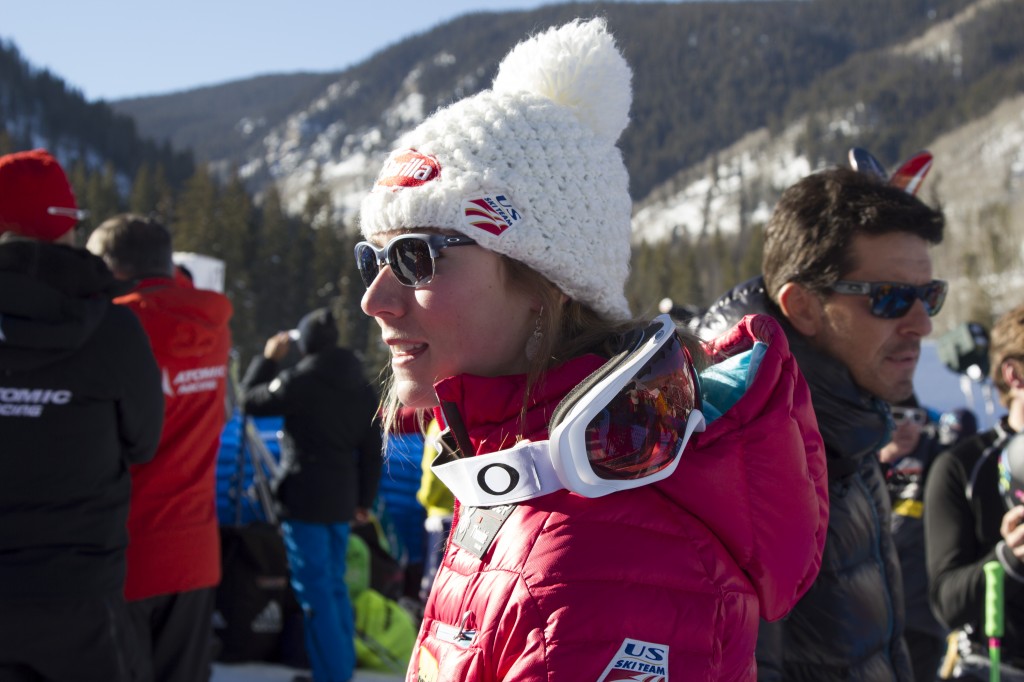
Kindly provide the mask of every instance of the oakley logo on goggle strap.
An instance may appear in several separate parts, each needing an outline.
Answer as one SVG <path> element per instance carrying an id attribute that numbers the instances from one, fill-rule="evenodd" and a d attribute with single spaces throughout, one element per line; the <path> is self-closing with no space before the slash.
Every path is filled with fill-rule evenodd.
<path id="1" fill-rule="evenodd" d="M 403 285 L 411 287 L 419 287 L 430 283 L 436 272 L 436 262 L 441 250 L 449 247 L 475 244 L 475 240 L 459 235 L 425 234 L 414 233 L 397 236 L 382 248 L 378 248 L 369 242 L 361 241 L 356 245 L 354 250 L 356 263 L 364 285 L 369 288 L 383 266 L 388 265 L 396 279 Z"/>
<path id="2" fill-rule="evenodd" d="M 892 282 L 869 282 L 842 280 L 833 284 L 829 289 L 833 292 L 846 295 L 863 295 L 869 297 L 872 315 L 885 319 L 894 319 L 902 317 L 908 313 L 916 300 L 921 300 L 928 315 L 934 317 L 941 309 L 948 290 L 948 282 L 941 280 L 934 280 L 927 284 L 921 286 Z"/>
<path id="3" fill-rule="evenodd" d="M 481 468 L 477 474 L 477 484 L 482 490 L 491 495 L 498 496 L 510 493 L 519 485 L 520 475 L 518 471 L 510 465 L 502 463 L 491 463 Z"/>

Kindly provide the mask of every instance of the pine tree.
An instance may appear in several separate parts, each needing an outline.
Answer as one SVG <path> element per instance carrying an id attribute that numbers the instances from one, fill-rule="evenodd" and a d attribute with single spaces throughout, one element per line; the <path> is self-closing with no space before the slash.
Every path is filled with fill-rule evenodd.
<path id="1" fill-rule="evenodd" d="M 255 253 L 251 266 L 252 287 L 257 304 L 255 308 L 255 327 L 258 335 L 264 338 L 279 330 L 287 328 L 298 321 L 290 300 L 291 282 L 290 274 L 286 270 L 286 259 L 290 244 L 291 227 L 289 218 L 285 215 L 276 185 L 270 184 L 264 194 L 259 213 L 258 229 L 254 243 Z"/>
<path id="2" fill-rule="evenodd" d="M 156 173 L 150 163 L 146 162 L 141 164 L 134 178 L 128 202 L 128 208 L 130 212 L 146 216 L 153 214 L 160 214 L 159 207 L 162 198 L 161 189 L 158 185 Z"/>
<path id="3" fill-rule="evenodd" d="M 328 282 L 317 281 L 318 276 L 326 276 L 329 281 L 332 277 L 316 270 L 314 266 L 316 260 L 315 242 L 318 231 L 331 229 L 333 218 L 333 208 L 329 192 L 322 181 L 322 168 L 318 165 L 315 170 L 301 214 L 301 224 L 294 234 L 289 263 L 289 268 L 298 285 L 295 302 L 305 312 L 325 304 L 317 292 L 318 287 L 327 286 Z M 330 235 L 326 234 L 322 239 L 327 243 L 330 239 Z"/>
<path id="4" fill-rule="evenodd" d="M 81 223 L 81 229 L 84 234 L 89 234 L 97 226 L 108 218 L 120 213 L 124 210 L 117 187 L 115 170 L 112 164 L 107 163 L 102 170 L 91 170 L 87 174 L 84 197 L 78 199 L 79 206 L 88 211 L 88 215 Z"/>
<path id="5" fill-rule="evenodd" d="M 178 200 L 171 226 L 175 247 L 178 251 L 191 251 L 220 258 L 219 252 L 219 237 L 216 233 L 217 187 L 206 165 L 197 166 L 193 176 L 186 181 L 185 187 Z"/>
<path id="6" fill-rule="evenodd" d="M 257 335 L 256 312 L 259 302 L 251 284 L 251 266 L 255 259 L 254 210 L 251 198 L 236 172 L 219 194 L 216 213 L 216 231 L 218 238 L 212 247 L 216 256 L 225 262 L 225 293 L 231 298 L 234 308 L 234 314 L 231 321 L 232 333 L 240 353 L 252 354 L 262 347 L 263 340 Z"/>

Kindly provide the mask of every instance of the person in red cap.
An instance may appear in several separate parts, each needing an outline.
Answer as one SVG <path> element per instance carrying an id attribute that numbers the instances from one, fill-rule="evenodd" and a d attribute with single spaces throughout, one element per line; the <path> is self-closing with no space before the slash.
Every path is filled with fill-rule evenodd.
<path id="1" fill-rule="evenodd" d="M 152 662 L 155 678 L 161 682 L 202 682 L 209 679 L 215 588 L 221 578 L 220 539 L 216 511 L 216 466 L 221 434 L 226 418 L 226 395 L 232 307 L 226 295 L 180 283 L 175 274 L 171 234 L 161 222 L 132 214 L 120 214 L 103 221 L 90 236 L 85 248 L 104 259 L 116 278 L 133 283 L 132 291 L 114 301 L 135 311 L 147 333 L 162 372 L 165 410 L 164 426 L 157 454 L 150 462 L 131 467 L 132 486 L 125 594 L 145 654 Z"/>
<path id="2" fill-rule="evenodd" d="M 141 658 L 123 594 L 130 487 L 129 466 L 150 460 L 157 448 L 164 419 L 160 373 L 141 323 L 131 311 L 111 301 L 125 290 L 100 258 L 71 245 L 80 211 L 62 168 L 46 150 L 37 150 L 0 156 L 0 441 L 3 445 L 4 467 L 0 487 L 0 680 L 151 681 L 152 677 Z"/>
<path id="3" fill-rule="evenodd" d="M 86 213 L 78 209 L 74 195 L 63 170 L 55 158 L 42 148 L 30 151 L 14 153 L 0 157 L 0 233 L 9 231 L 27 237 L 49 242 L 74 245 L 73 229 Z"/>

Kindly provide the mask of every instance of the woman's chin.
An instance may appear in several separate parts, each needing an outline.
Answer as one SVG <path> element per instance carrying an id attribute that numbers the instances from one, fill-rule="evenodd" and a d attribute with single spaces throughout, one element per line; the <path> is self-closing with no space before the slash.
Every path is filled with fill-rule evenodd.
<path id="1" fill-rule="evenodd" d="M 404 406 L 417 409 L 429 409 L 437 406 L 438 402 L 437 397 L 432 384 L 427 384 L 411 381 L 403 381 L 399 380 L 396 384 L 397 395 L 400 401 Z"/>

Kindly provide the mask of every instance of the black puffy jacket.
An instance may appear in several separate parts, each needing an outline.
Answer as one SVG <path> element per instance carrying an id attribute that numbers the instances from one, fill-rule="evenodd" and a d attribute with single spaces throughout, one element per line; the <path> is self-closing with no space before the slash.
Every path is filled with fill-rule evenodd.
<path id="1" fill-rule="evenodd" d="M 305 316 L 299 326 L 300 336 L 297 343 L 303 355 L 297 364 L 282 371 L 274 360 L 259 356 L 252 361 L 241 384 L 244 410 L 253 416 L 282 415 L 284 420 L 281 448 L 285 473 L 275 490 L 282 517 L 313 523 L 342 523 L 352 519 L 356 508 L 372 508 L 381 473 L 382 443 L 380 427 L 376 420 L 377 396 L 365 378 L 361 363 L 352 351 L 336 346 L 338 337 L 333 317 L 321 310 Z"/>
<path id="2" fill-rule="evenodd" d="M 762 278 L 757 278 L 735 287 L 708 310 L 697 331 L 704 338 L 712 337 L 747 314 L 766 313 L 781 321 L 792 351 L 810 387 L 818 425 L 825 444 L 829 477 L 830 518 L 821 571 L 813 586 L 784 621 L 762 624 L 758 645 L 758 679 L 815 682 L 845 681 L 870 682 L 911 682 L 913 678 L 909 655 L 902 638 L 905 617 L 900 566 L 891 532 L 891 503 L 876 452 L 889 438 L 886 405 L 857 387 L 845 366 L 812 348 L 791 326 L 766 294 Z"/>

